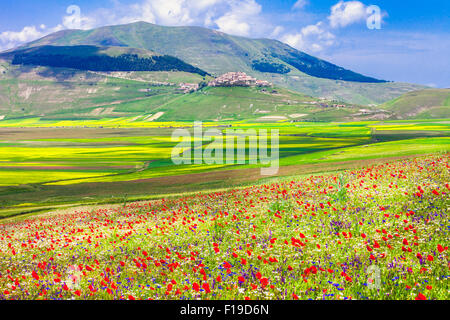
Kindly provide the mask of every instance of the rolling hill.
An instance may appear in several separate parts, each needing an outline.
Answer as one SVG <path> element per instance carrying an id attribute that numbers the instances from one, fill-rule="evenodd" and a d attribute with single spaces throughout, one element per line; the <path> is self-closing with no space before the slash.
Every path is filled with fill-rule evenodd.
<path id="1" fill-rule="evenodd" d="M 162 55 L 142 49 L 119 47 L 103 47 L 84 45 L 78 46 L 40 46 L 19 50 L 12 51 L 0 55 L 0 58 L 9 59 L 13 65 L 25 65 L 70 68 L 81 70 L 100 71 L 181 71 L 199 74 L 203 76 L 208 75 L 205 71 L 188 64 L 177 58 L 167 55 Z"/>
<path id="2" fill-rule="evenodd" d="M 380 106 L 382 108 L 394 113 L 396 118 L 401 119 L 437 119 L 450 117 L 450 89 L 428 89 L 408 93 L 401 96 Z"/>
<path id="3" fill-rule="evenodd" d="M 233 36 L 217 31 L 199 27 L 166 27 L 143 22 L 132 23 L 132 24 L 104 27 L 91 30 L 66 30 L 55 33 L 21 47 L 16 50 L 23 50 L 43 46 L 81 46 L 79 45 L 126 47 L 144 49 L 164 55 L 168 55 L 176 57 L 187 63 L 216 76 L 231 71 L 242 71 L 259 79 L 266 80 L 281 86 L 304 93 L 308 95 L 360 104 L 379 104 L 390 100 L 410 91 L 423 89 L 423 86 L 401 83 L 393 83 L 368 77 L 340 67 L 297 50 L 279 41 L 267 39 L 255 39 Z"/>
<path id="4" fill-rule="evenodd" d="M 179 89 L 181 83 L 200 83 L 213 78 L 186 72 L 144 72 L 140 71 L 122 72 L 101 72 L 87 71 L 65 68 L 53 68 L 41 66 L 15 65 L 0 59 L 0 119 L 23 119 L 39 117 L 43 120 L 82 120 L 109 119 L 121 117 L 155 119 L 153 115 L 158 115 L 157 119 L 162 121 L 185 120 L 238 120 L 251 119 L 263 121 L 289 120 L 316 121 L 340 120 L 344 121 L 385 118 L 386 114 L 373 108 L 361 107 L 357 105 L 346 104 L 342 107 L 333 107 L 337 102 L 323 100 L 277 86 L 270 88 L 246 87 L 207 87 L 191 94 L 182 94 Z"/>

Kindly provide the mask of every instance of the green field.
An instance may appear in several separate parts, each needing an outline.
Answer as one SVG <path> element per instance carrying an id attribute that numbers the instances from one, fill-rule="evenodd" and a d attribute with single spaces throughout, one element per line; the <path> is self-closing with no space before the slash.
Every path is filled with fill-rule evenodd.
<path id="1" fill-rule="evenodd" d="M 177 128 L 186 128 L 192 132 L 192 122 L 148 122 L 126 118 L 84 121 L 78 120 L 53 121 L 32 118 L 24 120 L 0 120 L 0 197 L 1 215 L 8 216 L 33 211 L 43 207 L 63 205 L 74 203 L 119 202 L 128 197 L 132 199 L 197 190 L 223 188 L 264 179 L 260 174 L 261 164 L 250 164 L 247 156 L 245 164 L 193 164 L 175 165 L 171 159 L 172 150 L 179 142 L 171 139 L 172 131 Z M 228 129 L 279 130 L 280 175 L 315 172 L 329 168 L 339 170 L 347 167 L 350 163 L 356 166 L 369 160 L 412 156 L 421 154 L 446 153 L 450 151 L 450 122 L 443 120 L 379 122 L 373 121 L 345 123 L 279 122 L 257 122 L 249 121 L 226 121 L 204 122 L 204 130 L 211 128 L 224 132 Z M 249 145 L 242 146 L 248 155 Z"/>

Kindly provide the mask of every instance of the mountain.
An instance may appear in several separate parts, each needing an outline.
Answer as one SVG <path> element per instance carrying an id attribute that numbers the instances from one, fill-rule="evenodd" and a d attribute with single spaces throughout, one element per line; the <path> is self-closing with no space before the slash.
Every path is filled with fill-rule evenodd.
<path id="1" fill-rule="evenodd" d="M 450 89 L 429 89 L 425 90 L 421 90 L 407 93 L 399 97 L 380 106 L 380 108 L 393 112 L 398 119 L 431 119 L 448 118 L 450 115 Z"/>
<path id="2" fill-rule="evenodd" d="M 242 71 L 259 79 L 266 80 L 281 86 L 310 95 L 361 104 L 379 104 L 390 100 L 404 93 L 425 88 L 421 86 L 401 83 L 393 83 L 368 77 L 340 67 L 297 50 L 279 41 L 267 39 L 252 39 L 230 35 L 214 30 L 198 27 L 166 27 L 143 22 L 131 23 L 133 24 L 103 27 L 91 30 L 66 30 L 55 33 L 21 47 L 17 50 L 22 50 L 40 46 L 77 46 L 81 45 L 125 47 L 144 49 L 166 55 L 177 57 L 185 62 L 216 76 L 230 71 Z"/>
<path id="3" fill-rule="evenodd" d="M 40 45 L 81 45 L 120 46 L 145 49 L 175 56 L 181 59 L 205 69 L 213 74 L 218 75 L 233 70 L 237 67 L 242 68 L 244 72 L 255 71 L 284 74 L 296 69 L 308 75 L 326 79 L 373 83 L 387 82 L 358 74 L 294 49 L 287 45 L 278 41 L 266 39 L 251 39 L 233 36 L 209 29 L 198 27 L 167 27 L 141 22 L 131 24 L 107 27 L 87 31 L 77 30 L 68 30 L 53 34 L 30 44 L 29 47 Z"/>
<path id="4" fill-rule="evenodd" d="M 11 51 L 0 55 L 0 58 L 9 59 L 13 65 L 23 65 L 42 66 L 64 68 L 71 68 L 80 70 L 103 71 L 181 71 L 193 73 L 197 73 L 203 76 L 208 75 L 205 71 L 188 64 L 177 58 L 167 55 L 162 55 L 142 49 L 119 47 L 104 47 L 84 45 L 74 46 L 54 46 L 46 45 Z"/>

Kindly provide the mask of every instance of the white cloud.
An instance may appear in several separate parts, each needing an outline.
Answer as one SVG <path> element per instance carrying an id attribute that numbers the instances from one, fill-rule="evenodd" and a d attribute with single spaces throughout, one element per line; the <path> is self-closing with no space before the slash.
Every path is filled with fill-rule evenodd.
<path id="1" fill-rule="evenodd" d="M 62 17 L 62 26 L 67 29 L 80 29 L 87 30 L 92 28 L 96 26 L 96 20 L 95 18 L 82 15 L 80 7 L 74 5 L 70 5 L 65 12 L 68 14 Z"/>
<path id="2" fill-rule="evenodd" d="M 102 25 L 123 24 L 141 21 L 162 25 L 173 26 L 181 26 L 192 25 L 203 26 L 217 29 L 224 32 L 236 35 L 248 36 L 256 34 L 260 31 L 261 21 L 261 13 L 262 9 L 256 0 L 144 0 L 130 5 L 121 5 L 117 2 L 114 8 L 97 10 L 87 17 L 83 16 L 84 20 L 82 24 L 90 28 Z M 261 29 L 266 30 L 271 24 L 266 22 L 267 26 Z"/>
<path id="3" fill-rule="evenodd" d="M 231 34 L 243 36 L 249 36 L 253 33 L 250 32 L 259 25 L 259 16 L 261 12 L 262 8 L 255 0 L 250 0 L 236 1 L 230 0 L 232 1 L 228 1 L 229 5 L 229 9 L 220 17 L 214 21 L 220 31 Z"/>
<path id="4" fill-rule="evenodd" d="M 34 26 L 26 26 L 20 31 L 14 32 L 16 31 L 7 31 L 0 33 L 0 50 L 4 50 L 18 46 L 20 44 L 38 39 L 45 34 L 39 30 Z"/>
<path id="5" fill-rule="evenodd" d="M 48 28 L 42 24 L 38 27 L 42 30 L 40 30 L 34 26 L 28 26 L 24 27 L 21 31 L 7 31 L 0 33 L 0 51 L 8 50 L 9 49 L 14 48 L 24 43 L 30 42 L 38 39 L 43 37 L 47 35 L 64 29 L 63 25 L 58 25 L 52 28 Z"/>
<path id="6" fill-rule="evenodd" d="M 260 21 L 261 7 L 255 0 L 143 0 L 143 1 L 128 5 L 117 5 L 113 8 L 109 9 L 98 10 L 88 17 L 93 21 L 97 21 L 97 26 L 111 24 L 122 24 L 140 21 L 170 26 L 181 26 L 192 25 L 203 26 L 218 29 L 224 32 L 237 35 L 253 35 L 253 33 L 258 31 L 257 26 Z"/>
<path id="7" fill-rule="evenodd" d="M 194 23 L 194 17 L 191 16 L 192 12 L 188 6 L 190 4 L 189 1 L 181 0 L 154 0 L 150 1 L 145 1 L 136 7 L 142 10 L 142 15 L 139 16 L 145 21 L 155 22 L 166 25 L 188 25 Z"/>
<path id="8" fill-rule="evenodd" d="M 319 23 L 313 25 L 309 25 L 301 29 L 301 31 L 297 33 L 287 34 L 284 35 L 281 40 L 286 43 L 293 47 L 303 51 L 312 52 L 316 53 L 321 51 L 328 47 L 332 46 L 335 42 L 335 36 L 325 28 L 322 22 L 317 22 Z"/>
<path id="9" fill-rule="evenodd" d="M 328 48 L 337 44 L 338 42 L 334 33 L 333 29 L 342 28 L 358 22 L 364 21 L 368 16 L 367 9 L 368 7 L 360 1 L 347 1 L 341 0 L 330 8 L 330 13 L 326 20 L 321 21 L 315 24 L 311 24 L 302 28 L 300 32 L 293 32 L 287 33 L 281 36 L 281 41 L 282 41 L 300 50 L 316 53 L 321 52 Z M 301 7 L 305 5 L 306 1 L 299 0 L 294 5 L 293 9 Z"/>
<path id="10" fill-rule="evenodd" d="M 49 28 L 44 24 L 40 24 L 39 27 L 33 26 L 26 26 L 20 31 L 7 31 L 0 33 L 0 51 L 14 48 L 22 44 L 36 40 L 52 33 L 66 29 L 89 29 L 95 26 L 95 20 L 90 17 L 83 16 L 77 11 L 76 6 L 70 6 L 67 11 L 67 15 L 62 16 L 62 23 L 55 26 L 56 27 Z"/>
<path id="11" fill-rule="evenodd" d="M 308 0 L 297 0 L 295 4 L 292 6 L 292 10 L 300 10 L 304 8 L 308 3 Z"/>
<path id="12" fill-rule="evenodd" d="M 280 26 L 276 26 L 273 30 L 271 34 L 270 33 L 269 38 L 276 38 L 285 30 L 284 27 Z"/>
<path id="13" fill-rule="evenodd" d="M 342 0 L 332 7 L 330 16 L 328 17 L 331 27 L 336 28 L 341 27 L 345 27 L 351 24 L 365 20 L 367 16 L 366 11 L 366 6 L 362 2 L 358 1 L 342 1 Z"/>

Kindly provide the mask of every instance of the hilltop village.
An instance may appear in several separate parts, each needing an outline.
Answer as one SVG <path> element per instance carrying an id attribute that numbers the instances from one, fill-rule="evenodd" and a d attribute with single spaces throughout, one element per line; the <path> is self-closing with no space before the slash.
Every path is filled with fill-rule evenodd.
<path id="1" fill-rule="evenodd" d="M 213 87 L 271 87 L 274 85 L 267 81 L 263 80 L 259 80 L 250 76 L 243 72 L 228 72 L 212 80 L 207 83 L 199 83 L 181 83 L 178 89 L 181 92 L 185 94 L 195 92 L 206 86 Z M 318 105 L 324 108 L 335 108 L 339 109 L 348 107 L 344 104 L 328 104 L 326 98 L 319 98 L 320 101 L 310 102 L 306 102 L 313 105 Z"/>
<path id="2" fill-rule="evenodd" d="M 207 86 L 216 87 L 221 87 L 238 86 L 247 87 L 251 86 L 264 87 L 268 87 L 273 85 L 267 81 L 262 80 L 258 80 L 250 76 L 243 72 L 229 72 L 209 82 Z"/>
<path id="3" fill-rule="evenodd" d="M 256 86 L 257 87 L 269 87 L 273 85 L 270 82 L 262 80 L 259 80 L 250 76 L 243 72 L 231 72 L 224 74 L 213 80 L 208 83 L 207 86 L 214 87 L 231 87 L 235 86 L 246 87 Z M 201 85 L 197 83 L 181 83 L 178 91 L 185 93 L 189 93 L 194 92 L 200 89 Z"/>

